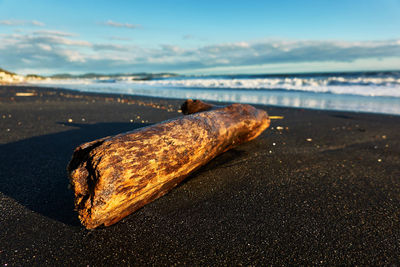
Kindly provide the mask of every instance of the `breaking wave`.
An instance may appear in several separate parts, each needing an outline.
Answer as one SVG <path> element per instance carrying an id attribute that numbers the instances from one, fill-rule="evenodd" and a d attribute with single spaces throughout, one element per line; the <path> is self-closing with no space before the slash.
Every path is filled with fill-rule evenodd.
<path id="1" fill-rule="evenodd" d="M 231 79 L 221 78 L 200 78 L 173 79 L 142 81 L 127 81 L 129 83 L 146 86 L 173 88 L 209 88 L 232 89 L 240 89 L 289 90 L 303 91 L 321 93 L 346 94 L 368 96 L 379 96 L 400 97 L 400 78 L 389 77 L 383 78 L 366 78 L 360 77 L 356 78 L 330 77 L 322 79 L 316 78 L 301 78 L 293 77 L 291 78 L 269 78 L 239 79 L 235 78 Z"/>
<path id="2" fill-rule="evenodd" d="M 60 80 L 50 79 L 34 83 L 38 85 L 71 89 L 87 92 L 126 94 L 158 97 L 177 98 L 190 98 L 219 101 L 248 103 L 307 108 L 352 111 L 373 112 L 377 113 L 400 114 L 400 72 L 386 72 L 373 74 L 355 73 L 340 75 L 278 75 L 274 76 L 268 75 L 236 75 L 214 76 L 185 76 L 140 80 L 134 76 L 103 77 L 92 79 L 66 79 Z"/>

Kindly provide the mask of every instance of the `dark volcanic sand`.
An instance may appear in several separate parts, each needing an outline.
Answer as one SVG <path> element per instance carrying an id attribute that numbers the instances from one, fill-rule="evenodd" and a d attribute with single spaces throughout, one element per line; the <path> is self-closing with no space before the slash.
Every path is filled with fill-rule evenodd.
<path id="1" fill-rule="evenodd" d="M 371 265 L 400 263 L 400 116 L 264 107 L 269 114 L 286 116 L 284 120 L 277 120 L 258 138 L 218 157 L 165 196 L 146 206 L 112 227 L 88 231 L 81 226 L 73 209 L 73 194 L 68 188 L 66 166 L 75 147 L 84 142 L 108 135 L 115 134 L 181 115 L 177 111 L 182 101 L 138 97 L 81 94 L 68 91 L 10 86 L 1 86 L 0 91 L 0 260 L 1 266 L 42 265 L 170 265 L 174 264 L 201 265 L 266 265 L 318 264 L 329 265 L 350 264 Z M 15 96 L 16 92 L 35 91 L 37 96 Z"/>

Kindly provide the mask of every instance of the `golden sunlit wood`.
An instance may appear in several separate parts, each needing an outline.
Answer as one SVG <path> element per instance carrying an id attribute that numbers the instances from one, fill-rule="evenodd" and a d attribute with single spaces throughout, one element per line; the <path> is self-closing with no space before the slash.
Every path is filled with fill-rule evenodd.
<path id="1" fill-rule="evenodd" d="M 200 112 L 139 129 L 112 137 L 107 137 L 84 144 L 76 148 L 68 168 L 72 187 L 75 193 L 75 206 L 82 224 L 89 229 L 103 225 L 107 226 L 112 225 L 141 207 L 168 192 L 194 171 L 205 164 L 218 155 L 240 144 L 256 138 L 271 124 L 266 112 L 245 104 L 234 104 L 224 107 L 218 107 L 205 104 L 200 101 L 195 101 L 196 105 L 187 105 L 184 113 L 189 114 L 200 110 L 193 110 L 193 106 L 203 106 Z"/>

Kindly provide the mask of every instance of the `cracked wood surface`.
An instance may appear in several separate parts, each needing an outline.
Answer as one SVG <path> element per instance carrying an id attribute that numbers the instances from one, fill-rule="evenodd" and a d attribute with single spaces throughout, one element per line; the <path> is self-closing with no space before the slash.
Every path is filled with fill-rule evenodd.
<path id="1" fill-rule="evenodd" d="M 270 120 L 266 112 L 245 104 L 234 104 L 223 107 L 215 106 L 199 101 L 187 100 L 182 107 L 185 114 L 191 114 L 111 137 L 107 137 L 83 144 L 76 148 L 68 167 L 71 184 L 75 194 L 75 207 L 78 212 L 81 223 L 88 229 L 93 229 L 101 225 L 108 226 L 114 224 L 141 207 L 165 194 L 196 170 L 207 163 L 218 155 L 240 144 L 256 138 L 270 125 Z"/>

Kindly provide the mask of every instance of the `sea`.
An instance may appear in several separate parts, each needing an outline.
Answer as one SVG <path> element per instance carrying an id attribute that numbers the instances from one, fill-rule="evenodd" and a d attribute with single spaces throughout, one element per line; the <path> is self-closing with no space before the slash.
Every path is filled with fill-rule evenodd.
<path id="1" fill-rule="evenodd" d="M 186 98 L 228 102 L 234 102 L 298 108 L 360 112 L 365 112 L 400 115 L 400 71 L 386 71 L 384 72 L 360 72 L 326 73 L 274 74 L 246 74 L 224 75 L 160 75 L 156 76 L 130 75 L 106 76 L 87 78 L 50 79 L 33 83 L 36 85 L 75 90 L 86 92 L 123 94 L 169 98 L 188 99 Z"/>

